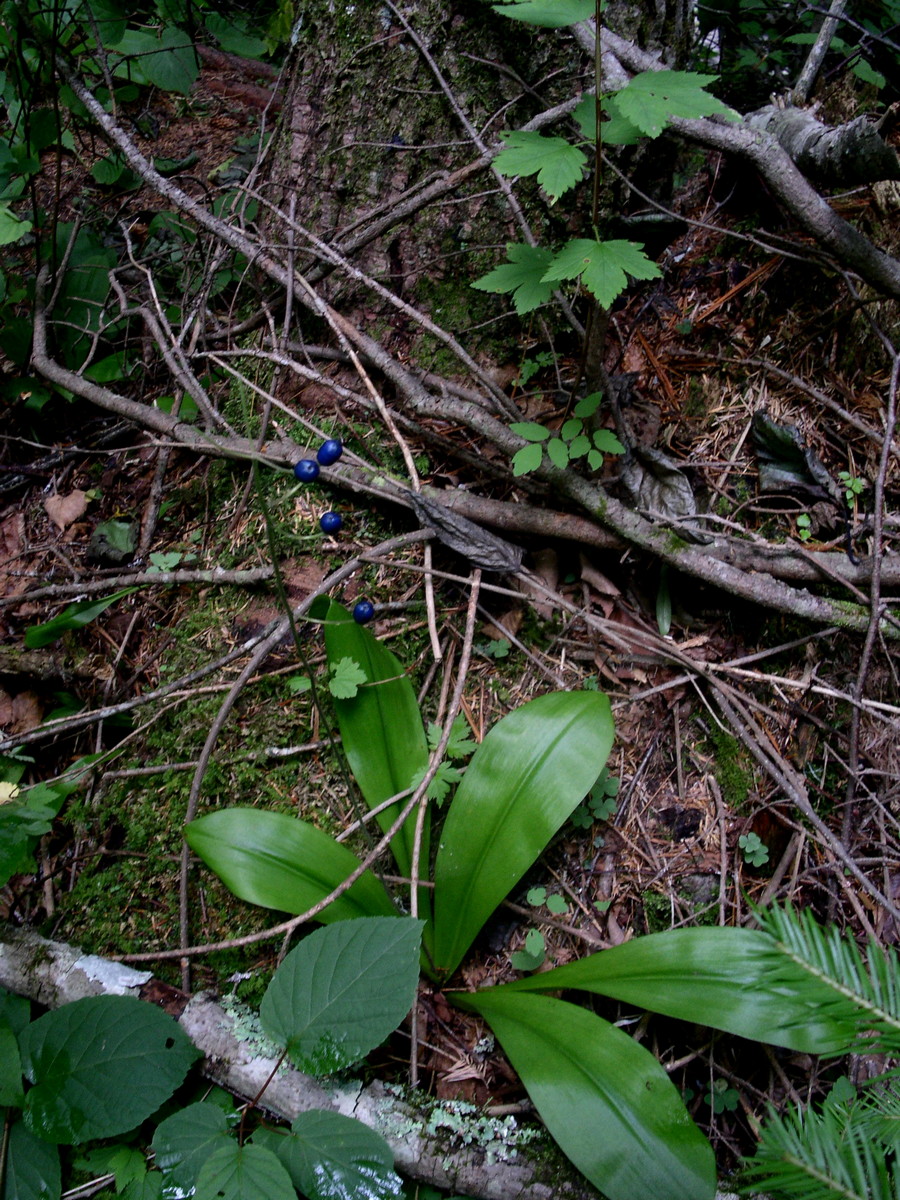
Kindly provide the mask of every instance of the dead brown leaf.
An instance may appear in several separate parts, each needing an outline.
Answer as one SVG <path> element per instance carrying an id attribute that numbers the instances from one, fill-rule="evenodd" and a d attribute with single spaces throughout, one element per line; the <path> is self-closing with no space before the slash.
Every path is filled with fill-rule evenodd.
<path id="1" fill-rule="evenodd" d="M 52 522 L 62 531 L 79 519 L 86 512 L 88 505 L 88 499 L 86 493 L 80 489 L 76 489 L 64 496 L 57 494 L 47 497 L 43 502 L 46 513 Z"/>

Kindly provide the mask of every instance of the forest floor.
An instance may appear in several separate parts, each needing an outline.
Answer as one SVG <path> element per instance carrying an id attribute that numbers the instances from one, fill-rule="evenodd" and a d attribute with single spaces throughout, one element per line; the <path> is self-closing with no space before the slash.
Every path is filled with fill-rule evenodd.
<path id="1" fill-rule="evenodd" d="M 661 568 L 636 552 L 560 537 L 506 533 L 524 547 L 530 579 L 486 574 L 462 710 L 476 742 L 501 714 L 551 689 L 601 689 L 611 699 L 617 734 L 606 783 L 578 812 L 481 939 L 461 976 L 470 985 L 515 977 L 510 958 L 538 928 L 549 965 L 647 933 L 693 924 L 745 924 L 752 905 L 779 901 L 815 911 L 859 936 L 893 946 L 900 930 L 808 823 L 712 703 L 692 660 L 724 681 L 764 728 L 768 754 L 804 778 L 814 809 L 866 877 L 900 903 L 900 687 L 896 659 L 877 643 L 861 673 L 862 637 L 765 611 Z M 0 897 L 0 917 L 107 956 L 137 956 L 178 949 L 181 834 L 188 791 L 221 701 L 246 661 L 240 649 L 283 612 L 280 592 L 295 605 L 347 560 L 416 525 L 408 512 L 328 485 L 300 486 L 287 473 L 261 472 L 254 485 L 244 463 L 209 460 L 160 446 L 130 426 L 54 396 L 37 412 L 18 410 L 2 435 L 0 514 L 0 725 L 26 778 L 51 778 L 87 754 L 101 757 L 40 847 L 37 873 L 15 877 Z M 744 208 L 708 162 L 680 213 L 700 221 L 666 247 L 664 280 L 638 288 L 612 316 L 605 365 L 631 383 L 629 423 L 665 455 L 721 524 L 792 547 L 799 560 L 813 547 L 866 554 L 879 449 L 872 437 L 887 381 L 876 368 L 865 308 L 848 305 L 841 281 L 800 262 L 743 239 Z M 306 683 L 324 672 L 321 640 L 312 624 L 281 644 L 244 688 L 219 737 L 203 782 L 202 808 L 240 802 L 303 815 L 337 834 L 354 819 L 354 802 L 333 736 L 333 715 Z M 847 1064 L 822 1064 L 660 1018 L 644 1019 L 643 1037 L 669 1069 L 727 1170 L 753 1146 L 752 1121 L 768 1101 L 819 1097 Z M 434 617 L 426 611 L 420 546 L 361 566 L 334 595 L 345 605 L 367 596 L 377 607 L 372 629 L 393 648 L 418 686 L 426 719 L 440 721 L 463 647 L 469 566 L 449 549 L 434 546 Z M 423 992 L 419 1018 L 419 1077 L 434 1094 L 494 1106 L 525 1106 L 524 1092 L 499 1052 L 484 1054 L 481 1023 Z M 508 341 L 508 357 L 488 363 L 526 420 L 561 424 L 579 365 L 575 351 L 553 352 L 536 337 Z M 752 417 L 760 410 L 788 426 L 834 480 L 848 473 L 849 517 L 814 492 L 761 491 Z M 467 441 L 465 461 L 407 435 L 422 481 L 563 514 L 566 502 L 514 482 L 495 451 Z M 399 448 L 371 418 L 310 385 L 291 392 L 290 405 L 368 466 L 401 475 Z M 198 144 L 194 120 L 172 120 L 155 152 L 177 160 L 197 149 L 203 178 L 241 152 L 255 110 L 208 89 L 206 140 Z M 192 963 L 192 985 L 258 1002 L 283 947 L 277 938 L 199 956 Z M 192 878 L 190 940 L 212 944 L 262 931 L 274 918 L 234 900 L 209 872 L 197 869 Z M 145 579 L 83 626 L 64 629 L 58 641 L 23 651 L 23 636 L 79 599 L 111 596 L 148 569 L 195 572 L 194 580 L 157 586 Z M 900 485 L 895 468 L 886 480 L 886 547 L 894 554 Z M 372 1067 L 401 1076 L 410 1041 L 401 1031 Z M 234 387 L 220 402 L 225 418 L 244 424 L 257 399 Z M 880 223 L 876 197 L 866 190 L 849 199 L 856 222 Z M 341 533 L 322 534 L 317 519 L 329 507 L 343 515 Z M 180 983 L 175 961 L 150 962 L 159 977 Z M 599 1011 L 616 1019 L 639 1018 L 609 1001 Z M 199 573 L 215 569 L 234 573 L 226 583 Z M 350 381 L 353 370 L 338 363 L 334 382 Z"/>

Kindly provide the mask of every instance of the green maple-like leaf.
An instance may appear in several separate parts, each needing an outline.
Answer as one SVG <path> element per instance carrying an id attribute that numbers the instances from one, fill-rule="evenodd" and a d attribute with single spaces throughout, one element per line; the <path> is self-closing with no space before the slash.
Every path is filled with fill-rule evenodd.
<path id="1" fill-rule="evenodd" d="M 507 245 L 508 262 L 500 265 L 472 284 L 475 289 L 496 293 L 513 293 L 513 301 L 516 311 L 520 316 L 532 311 L 549 300 L 554 289 L 542 279 L 553 258 L 553 253 L 545 248 L 516 243 Z"/>
<path id="2" fill-rule="evenodd" d="M 638 127 L 622 115 L 615 105 L 615 96 L 603 98 L 601 107 L 605 118 L 601 125 L 601 140 L 602 144 L 631 145 L 637 144 L 644 135 Z M 593 141 L 596 135 L 595 95 L 587 92 L 571 114 L 584 136 Z"/>
<path id="3" fill-rule="evenodd" d="M 555 255 L 543 278 L 545 284 L 580 277 L 585 286 L 596 298 L 602 307 L 609 308 L 628 285 L 627 275 L 640 279 L 658 278 L 661 273 L 657 265 L 647 258 L 639 244 L 623 240 L 599 241 L 591 239 L 574 239 Z"/>
<path id="4" fill-rule="evenodd" d="M 467 758 L 478 748 L 476 742 L 468 736 L 469 728 L 464 717 L 460 714 L 454 720 L 445 753 L 451 758 Z M 427 728 L 427 735 L 429 748 L 432 752 L 437 748 L 442 734 L 441 726 L 430 722 Z"/>
<path id="5" fill-rule="evenodd" d="M 610 99 L 610 107 L 628 122 L 650 137 L 658 136 L 671 117 L 696 118 L 717 114 L 736 120 L 737 115 L 717 98 L 702 90 L 718 77 L 688 72 L 663 70 L 642 72 L 636 76 Z"/>
<path id="6" fill-rule="evenodd" d="M 525 176 L 537 174 L 538 182 L 553 202 L 581 181 L 586 158 L 582 151 L 562 137 L 547 137 L 532 131 L 515 131 L 500 134 L 507 146 L 494 160 L 494 166 L 503 174 L 509 176 Z"/>
<path id="7" fill-rule="evenodd" d="M 332 667 L 332 676 L 328 684 L 331 694 L 338 699 L 350 699 L 356 696 L 359 687 L 367 681 L 366 674 L 355 660 L 349 657 L 344 657 Z"/>
<path id="8" fill-rule="evenodd" d="M 514 2 L 495 5 L 495 12 L 508 17 L 546 28 L 560 28 L 593 18 L 595 11 L 595 0 L 516 0 Z"/>

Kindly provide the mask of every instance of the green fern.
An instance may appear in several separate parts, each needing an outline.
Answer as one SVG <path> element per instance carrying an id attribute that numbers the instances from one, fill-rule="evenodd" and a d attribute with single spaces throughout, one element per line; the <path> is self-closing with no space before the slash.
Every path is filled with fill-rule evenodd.
<path id="1" fill-rule="evenodd" d="M 775 1200 L 900 1200 L 900 1167 L 897 1160 L 900 1138 L 900 1071 L 892 1071 L 869 1083 L 858 1095 L 847 1079 L 840 1079 L 819 1109 L 789 1109 L 783 1116 L 771 1109 L 760 1133 L 755 1156 L 744 1163 L 742 1193 L 764 1192 Z M 895 950 L 869 945 L 864 953 L 835 927 L 821 927 L 809 913 L 773 907 L 756 913 L 759 923 L 791 961 L 808 972 L 812 980 L 833 990 L 834 1002 L 830 1015 L 846 1021 L 848 1032 L 847 1044 L 833 1052 L 900 1053 L 900 967 Z"/>
<path id="2" fill-rule="evenodd" d="M 868 1053 L 900 1054 L 900 967 L 895 950 L 869 945 L 864 957 L 854 941 L 841 935 L 837 927 L 821 927 L 810 913 L 773 907 L 755 914 L 762 928 L 774 938 L 784 953 L 795 963 L 835 991 L 835 1009 L 857 1030 L 854 1042 L 834 1052 L 838 1054 L 864 1050 Z"/>

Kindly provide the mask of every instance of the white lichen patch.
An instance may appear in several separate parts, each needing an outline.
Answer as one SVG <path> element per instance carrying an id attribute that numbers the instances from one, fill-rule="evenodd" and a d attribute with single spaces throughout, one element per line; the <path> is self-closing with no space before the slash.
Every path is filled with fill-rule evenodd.
<path id="1" fill-rule="evenodd" d="M 258 1013 L 231 994 L 221 999 L 220 1004 L 232 1023 L 226 1027 L 236 1040 L 246 1046 L 251 1057 L 278 1059 L 281 1055 L 284 1049 L 267 1038 L 262 1028 Z M 286 1069 L 284 1063 L 281 1069 Z"/>

